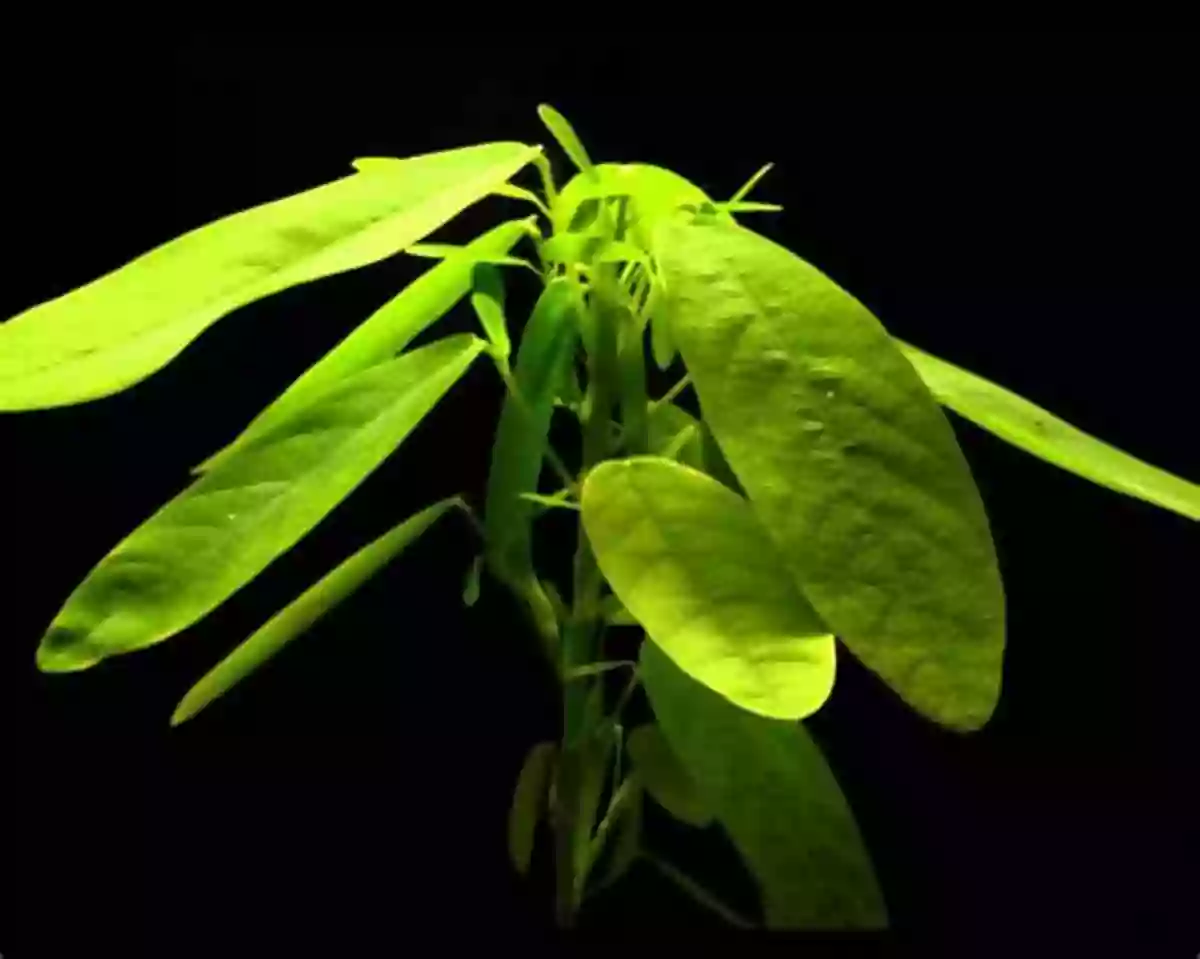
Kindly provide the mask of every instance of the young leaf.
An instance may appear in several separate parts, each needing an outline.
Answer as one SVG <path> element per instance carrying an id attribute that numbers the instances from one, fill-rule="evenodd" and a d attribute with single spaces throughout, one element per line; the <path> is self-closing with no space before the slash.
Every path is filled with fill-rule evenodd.
<path id="1" fill-rule="evenodd" d="M 573 128 L 563 115 L 548 104 L 540 104 L 537 109 L 539 117 L 574 165 L 581 171 L 588 171 L 594 166 Z"/>
<path id="2" fill-rule="evenodd" d="M 439 502 L 414 515 L 346 560 L 273 617 L 262 627 L 237 647 L 192 687 L 179 703 L 171 718 L 171 726 L 178 725 L 190 718 L 244 679 L 354 592 L 420 536 L 458 501 L 455 497 Z"/>
<path id="3" fill-rule="evenodd" d="M 656 725 L 646 724 L 636 728 L 629 735 L 627 748 L 640 782 L 654 799 L 677 819 L 697 828 L 705 828 L 712 820 L 713 816 L 687 770 L 682 765 Z"/>
<path id="4" fill-rule="evenodd" d="M 514 367 L 514 383 L 520 395 L 506 397 L 494 440 L 486 497 L 484 519 L 489 561 L 502 578 L 523 580 L 532 574 L 531 525 L 535 505 L 519 496 L 523 493 L 535 493 L 547 447 L 549 427 L 555 395 L 561 383 L 566 366 L 572 362 L 576 340 L 575 297 L 571 282 L 565 279 L 551 280 L 535 305 L 520 342 Z"/>
<path id="5" fill-rule="evenodd" d="M 731 198 L 727 204 L 734 204 L 742 201 L 753 189 L 757 184 L 773 167 L 774 163 L 767 163 L 758 170 Z"/>
<path id="6" fill-rule="evenodd" d="M 699 398 L 702 414 L 762 522 L 822 619 L 876 672 L 922 713 L 953 727 L 972 730 L 986 722 L 999 696 L 1004 638 L 1004 600 L 996 557 L 981 499 L 945 414 L 881 325 L 859 302 L 791 252 L 740 226 L 676 218 L 658 230 L 655 253 L 667 285 L 669 323 Z"/>
<path id="7" fill-rule="evenodd" d="M 578 511 L 579 505 L 563 495 L 546 495 L 526 492 L 518 495 L 521 499 L 548 509 L 553 508 L 561 508 Z"/>
<path id="8" fill-rule="evenodd" d="M 491 263 L 480 263 L 475 266 L 473 271 L 471 303 L 480 321 L 487 338 L 505 361 L 511 352 L 511 343 L 508 332 L 504 309 L 505 305 L 505 293 L 504 282 L 499 270 Z"/>
<path id="9" fill-rule="evenodd" d="M 515 787 L 508 823 L 508 847 L 511 860 L 517 872 L 524 876 L 529 870 L 537 824 L 546 806 L 546 799 L 553 772 L 557 751 L 554 742 L 541 742 L 532 747 L 524 762 Z"/>
<path id="10" fill-rule="evenodd" d="M 475 264 L 510 249 L 524 234 L 529 220 L 506 222 L 480 236 L 462 249 L 461 254 L 447 259 L 419 277 L 360 324 L 333 349 L 311 367 L 259 414 L 233 442 L 194 469 L 196 473 L 206 472 L 231 453 L 264 434 L 326 391 L 353 375 L 394 357 L 459 301 L 469 290 Z"/>
<path id="11" fill-rule="evenodd" d="M 241 306 L 287 288 L 384 259 L 425 236 L 489 192 L 531 160 L 538 149 L 515 143 L 493 143 L 414 157 L 371 172 L 361 172 L 302 193 L 233 214 L 171 240 L 102 277 L 0 324 L 0 410 L 21 410 L 74 404 L 113 394 L 149 376 L 171 360 L 212 323 Z"/>
<path id="12" fill-rule="evenodd" d="M 771 717 L 798 718 L 814 713 L 828 697 L 834 680 L 834 639 L 800 592 L 770 539 L 745 500 L 696 470 L 654 456 L 602 463 L 588 474 L 582 492 L 583 524 L 601 570 L 617 596 L 645 628 L 650 639 L 690 676 L 746 709 Z"/>
<path id="13" fill-rule="evenodd" d="M 472 607 L 478 602 L 481 589 L 481 579 L 483 560 L 483 555 L 475 555 L 465 577 L 462 599 L 465 606 Z"/>
<path id="14" fill-rule="evenodd" d="M 624 445 L 627 453 L 642 454 L 649 451 L 647 418 L 648 412 L 648 398 L 646 388 L 645 352 L 643 328 L 636 316 L 625 307 L 614 310 L 613 316 L 617 323 L 619 384 L 621 418 L 624 430 Z"/>
<path id="15" fill-rule="evenodd" d="M 900 341 L 895 341 L 938 401 L 983 428 L 1040 458 L 1110 489 L 1149 502 L 1195 520 L 1200 519 L 1200 486 L 1159 469 L 1087 434 L 1019 396 L 983 378 Z"/>
<path id="16" fill-rule="evenodd" d="M 481 352 L 484 343 L 472 336 L 452 336 L 356 375 L 233 454 L 160 509 L 104 557 L 75 590 L 51 624 L 37 651 L 37 664 L 45 672 L 84 670 L 105 658 L 156 644 L 193 624 L 258 575 L 272 561 L 294 545 L 403 441 Z"/>
<path id="17" fill-rule="evenodd" d="M 610 842 L 610 851 L 607 866 L 592 892 L 597 892 L 613 884 L 626 874 L 640 852 L 643 823 L 643 790 L 635 778 L 630 787 L 631 794 L 619 812 L 619 818 L 615 824 L 614 835 Z"/>
<path id="18" fill-rule="evenodd" d="M 657 721 L 668 743 L 760 883 L 766 922 L 770 928 L 880 928 L 887 925 L 886 908 L 851 810 L 821 752 L 802 724 L 766 718 L 741 710 L 686 675 L 655 644 L 645 643 L 641 652 L 641 674 Z"/>

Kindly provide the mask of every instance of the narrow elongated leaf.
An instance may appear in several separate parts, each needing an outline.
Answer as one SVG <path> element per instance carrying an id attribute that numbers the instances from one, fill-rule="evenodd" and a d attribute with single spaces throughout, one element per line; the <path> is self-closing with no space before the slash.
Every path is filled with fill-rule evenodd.
<path id="1" fill-rule="evenodd" d="M 654 799 L 677 819 L 698 828 L 704 828 L 713 820 L 712 812 L 698 791 L 688 771 L 684 768 L 657 726 L 653 724 L 645 724 L 633 730 L 629 735 L 627 747 L 639 780 Z"/>
<path id="2" fill-rule="evenodd" d="M 773 169 L 774 163 L 767 163 L 752 175 L 750 179 L 732 196 L 728 202 L 730 204 L 737 203 L 743 200 L 753 189 L 762 178 Z"/>
<path id="3" fill-rule="evenodd" d="M 167 242 L 105 276 L 31 309 L 0 325 L 0 410 L 19 410 L 66 405 L 99 398 L 127 388 L 163 367 L 213 322 L 241 306 L 292 286 L 378 261 L 415 242 L 488 193 L 531 160 L 538 150 L 518 143 L 492 143 L 401 160 L 226 217 Z"/>
<path id="4" fill-rule="evenodd" d="M 491 263 L 478 263 L 473 271 L 471 302 L 488 340 L 499 353 L 506 361 L 511 351 L 511 342 L 508 334 L 505 313 L 505 292 L 504 281 L 498 268 Z"/>
<path id="5" fill-rule="evenodd" d="M 481 590 L 481 577 L 483 562 L 483 556 L 481 554 L 474 557 L 464 578 L 464 583 L 462 595 L 462 600 L 465 606 L 472 607 L 478 602 Z"/>
<path id="6" fill-rule="evenodd" d="M 518 777 L 511 806 L 508 827 L 508 847 L 511 860 L 517 872 L 523 875 L 528 872 L 531 861 L 536 827 L 547 805 L 547 797 L 557 752 L 555 744 L 551 742 L 541 742 L 532 747 L 526 758 Z"/>
<path id="7" fill-rule="evenodd" d="M 631 785 L 632 793 L 619 813 L 619 818 L 615 825 L 614 835 L 610 842 L 610 853 L 607 865 L 596 886 L 596 891 L 608 887 L 624 876 L 637 858 L 641 848 L 643 824 L 643 790 L 636 780 Z"/>
<path id="8" fill-rule="evenodd" d="M 635 315 L 623 307 L 613 311 L 618 323 L 618 360 L 621 419 L 624 431 L 624 444 L 627 452 L 637 454 L 648 453 L 648 397 L 646 387 L 645 352 L 643 327 Z"/>
<path id="9" fill-rule="evenodd" d="M 773 717 L 800 718 L 817 710 L 829 696 L 834 678 L 834 640 L 786 570 L 777 550 L 745 500 L 697 470 L 654 456 L 602 463 L 588 474 L 582 490 L 582 520 L 598 563 L 615 594 L 644 627 L 650 639 L 690 676 L 750 711 Z"/>
<path id="10" fill-rule="evenodd" d="M 82 670 L 110 656 L 157 644 L 193 624 L 250 581 L 309 531 L 397 447 L 462 374 L 484 346 L 476 337 L 452 336 L 358 374 L 229 457 L 164 506 L 111 551 L 75 589 L 41 641 L 36 657 L 40 669 L 55 672 Z"/>
<path id="11" fill-rule="evenodd" d="M 582 171 L 589 171 L 593 165 L 591 160 L 572 126 L 561 113 L 548 104 L 540 104 L 537 109 L 539 117 L 575 166 Z"/>
<path id="12" fill-rule="evenodd" d="M 186 721 L 244 679 L 352 594 L 422 534 L 458 502 L 455 497 L 439 502 L 414 515 L 346 560 L 273 617 L 261 628 L 237 647 L 188 691 L 170 719 L 173 726 Z"/>
<path id="13" fill-rule="evenodd" d="M 551 280 L 536 304 L 521 338 L 512 375 L 519 395 L 505 398 L 494 442 L 485 503 L 485 530 L 490 560 L 500 575 L 522 581 L 532 575 L 531 523 L 536 506 L 520 494 L 535 494 L 546 451 L 555 396 L 572 361 L 576 341 L 575 296 L 572 284 L 566 279 Z"/>
<path id="14" fill-rule="evenodd" d="M 672 334 L 691 375 L 705 421 L 763 523 L 819 614 L 862 660 L 922 713 L 956 728 L 975 729 L 989 717 L 999 696 L 1004 638 L 1004 600 L 995 553 L 981 499 L 944 413 L 879 322 L 859 302 L 791 252 L 740 226 L 675 217 L 660 228 L 655 249 L 666 285 Z"/>
<path id="15" fill-rule="evenodd" d="M 880 928 L 887 924 L 886 909 L 852 812 L 819 749 L 802 724 L 766 718 L 741 710 L 686 675 L 655 644 L 645 643 L 641 653 L 641 673 L 656 719 L 669 744 L 760 883 L 766 923 L 771 928 Z"/>
<path id="16" fill-rule="evenodd" d="M 1200 486 L 1151 465 L 1089 435 L 1016 394 L 960 367 L 897 340 L 898 345 L 938 401 L 976 424 L 1037 457 L 1105 487 L 1173 511 L 1194 520 L 1200 519 Z"/>
<path id="17" fill-rule="evenodd" d="M 457 303 L 469 290 L 475 265 L 509 249 L 524 235 L 529 220 L 503 223 L 472 241 L 457 256 L 451 257 L 424 273 L 360 324 L 333 349 L 312 366 L 258 415 L 232 443 L 195 468 L 194 473 L 206 472 L 224 457 L 260 436 L 348 377 L 394 357 Z"/>

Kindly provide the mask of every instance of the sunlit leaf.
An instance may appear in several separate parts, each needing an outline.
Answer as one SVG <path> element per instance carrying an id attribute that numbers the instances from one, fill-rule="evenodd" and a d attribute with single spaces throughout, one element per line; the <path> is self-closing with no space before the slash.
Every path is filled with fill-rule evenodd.
<path id="1" fill-rule="evenodd" d="M 548 104 L 540 104 L 537 109 L 538 114 L 543 123 L 575 166 L 582 171 L 590 170 L 593 165 L 591 160 L 572 126 L 561 113 Z"/>
<path id="2" fill-rule="evenodd" d="M 473 269 L 471 304 L 489 341 L 502 358 L 507 359 L 511 351 L 511 346 L 505 314 L 505 293 L 504 282 L 499 270 L 491 263 L 477 263 Z"/>
<path id="3" fill-rule="evenodd" d="M 641 675 L 656 718 L 665 738 L 760 883 L 766 923 L 771 928 L 882 928 L 888 923 L 886 909 L 852 812 L 821 752 L 802 724 L 762 717 L 738 708 L 680 671 L 656 645 L 646 642 L 641 651 Z"/>
<path id="4" fill-rule="evenodd" d="M 895 341 L 937 399 L 946 406 L 990 432 L 1044 460 L 1105 487 L 1176 512 L 1191 519 L 1200 519 L 1200 485 L 1159 469 L 1081 431 L 1025 399 L 981 377 L 900 341 Z"/>
<path id="5" fill-rule="evenodd" d="M 636 728 L 629 734 L 627 748 L 640 782 L 654 799 L 677 819 L 698 828 L 706 827 L 713 818 L 712 812 L 698 792 L 694 782 L 656 725 L 646 724 Z"/>
<path id="6" fill-rule="evenodd" d="M 517 780 L 510 809 L 508 829 L 508 845 L 510 858 L 517 872 L 523 875 L 528 872 L 531 861 L 536 828 L 547 805 L 548 788 L 552 777 L 557 750 L 555 744 L 550 742 L 541 742 L 532 747 L 525 760 Z"/>
<path id="7" fill-rule="evenodd" d="M 834 640 L 785 569 L 778 551 L 744 499 L 696 470 L 654 456 L 602 463 L 588 474 L 582 490 L 583 523 L 598 563 L 614 593 L 645 628 L 650 639 L 690 675 L 746 709 L 773 717 L 798 718 L 814 712 L 828 697 L 834 679 Z"/>
<path id="8" fill-rule="evenodd" d="M 232 443 L 195 468 L 194 472 L 205 472 L 230 453 L 271 429 L 327 390 L 354 374 L 394 357 L 457 303 L 469 290 L 475 264 L 510 249 L 524 234 L 529 220 L 506 222 L 485 233 L 462 249 L 461 254 L 451 257 L 424 273 L 360 324 L 334 348 L 312 366 L 257 416 Z"/>
<path id="9" fill-rule="evenodd" d="M 516 143 L 493 143 L 394 161 L 299 194 L 236 213 L 177 237 L 102 277 L 0 324 L 0 411 L 71 405 L 116 393 L 149 376 L 171 360 L 212 323 L 241 306 L 284 289 L 381 260 L 414 243 L 485 195 L 532 159 L 537 149 Z"/>
<path id="10" fill-rule="evenodd" d="M 262 627 L 237 647 L 193 686 L 180 702 L 171 718 L 171 725 L 177 725 L 189 719 L 260 667 L 289 643 L 352 594 L 422 534 L 458 502 L 454 497 L 439 502 L 414 515 L 346 560 L 273 617 Z"/>
<path id="11" fill-rule="evenodd" d="M 411 432 L 468 367 L 484 346 L 478 338 L 452 336 L 360 373 L 269 430 L 199 478 L 116 546 L 72 593 L 43 638 L 36 655 L 39 669 L 55 672 L 82 670 L 105 658 L 155 644 L 192 625 L 247 583 L 298 541 L 372 472 Z"/>
<path id="12" fill-rule="evenodd" d="M 864 662 L 925 715 L 959 729 L 975 729 L 988 719 L 999 697 L 1004 639 L 1004 600 L 997 562 L 982 502 L 948 421 L 932 395 L 880 324 L 860 303 L 796 255 L 743 227 L 677 218 L 662 224 L 654 248 L 666 284 L 671 332 L 692 378 L 705 421 L 763 524 L 818 613 Z"/>

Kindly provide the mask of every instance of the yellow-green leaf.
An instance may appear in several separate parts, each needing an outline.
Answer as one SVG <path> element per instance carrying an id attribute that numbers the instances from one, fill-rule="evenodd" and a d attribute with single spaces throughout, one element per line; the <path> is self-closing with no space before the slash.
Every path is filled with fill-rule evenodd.
<path id="1" fill-rule="evenodd" d="M 40 669 L 55 672 L 81 670 L 109 657 L 155 644 L 190 626 L 246 584 L 305 535 L 397 447 L 463 373 L 484 346 L 477 338 L 458 334 L 361 372 L 278 424 L 203 475 L 116 546 L 75 589 L 41 641 L 36 658 Z"/>
<path id="2" fill-rule="evenodd" d="M 820 616 L 864 662 L 925 715 L 959 729 L 974 729 L 986 722 L 999 698 L 1004 640 L 1004 598 L 993 544 L 980 496 L 945 415 L 916 372 L 869 311 L 820 272 L 784 248 L 740 226 L 679 216 L 661 224 L 654 247 L 666 286 L 671 333 L 691 375 L 705 421 L 767 531 Z"/>
<path id="3" fill-rule="evenodd" d="M 171 360 L 212 323 L 237 308 L 284 289 L 381 260 L 422 238 L 495 188 L 534 157 L 538 149 L 517 143 L 493 143 L 393 161 L 308 191 L 233 214 L 171 240 L 106 275 L 57 298 L 31 308 L 0 325 L 0 410 L 21 410 L 74 404 L 116 393 L 149 376 Z"/>
<path id="4" fill-rule="evenodd" d="M 771 540 L 744 499 L 698 471 L 658 457 L 635 457 L 601 464 L 588 474 L 582 490 L 582 520 L 598 563 L 615 594 L 644 627 L 650 639 L 689 675 L 746 709 L 771 717 L 798 718 L 811 714 L 825 702 L 834 683 L 834 638 L 800 592 Z"/>
<path id="5" fill-rule="evenodd" d="M 259 414 L 233 442 L 194 469 L 197 474 L 209 470 L 221 459 L 281 422 L 318 396 L 350 376 L 394 357 L 457 303 L 469 290 L 475 264 L 510 249 L 524 234 L 529 220 L 503 223 L 477 238 L 456 254 L 424 273 L 362 322 L 335 347 L 305 372 Z"/>
<path id="6" fill-rule="evenodd" d="M 548 788 L 552 778 L 557 750 L 553 742 L 541 742 L 532 747 L 524 762 L 515 787 L 508 821 L 508 846 L 510 858 L 517 872 L 523 875 L 528 872 L 531 861 L 536 828 L 547 805 Z"/>
<path id="7" fill-rule="evenodd" d="M 179 703 L 171 718 L 171 725 L 177 725 L 189 719 L 260 667 L 289 643 L 352 594 L 422 534 L 459 501 L 455 497 L 439 502 L 416 514 L 350 557 L 274 616 L 262 627 L 237 647 L 194 685 Z"/>
<path id="8" fill-rule="evenodd" d="M 539 117 L 573 163 L 582 171 L 589 171 L 593 165 L 582 143 L 571 125 L 561 113 L 548 104 L 540 104 L 537 109 Z"/>
<path id="9" fill-rule="evenodd" d="M 1173 511 L 1194 520 L 1200 519 L 1200 485 L 1144 462 L 1080 430 L 1016 394 L 960 367 L 897 340 L 897 344 L 938 400 L 972 422 L 1041 459 L 1105 487 Z"/>
<path id="10" fill-rule="evenodd" d="M 655 644 L 645 643 L 641 653 L 641 675 L 657 721 L 674 752 L 759 882 L 767 927 L 779 929 L 883 928 L 887 923 L 886 908 L 852 812 L 820 750 L 801 723 L 766 718 L 741 710 L 685 674 Z"/>
<path id="11" fill-rule="evenodd" d="M 655 724 L 646 724 L 636 728 L 628 735 L 627 748 L 640 782 L 655 800 L 676 818 L 683 822 L 698 828 L 704 828 L 713 820 L 712 812 L 698 791 L 695 783 Z"/>

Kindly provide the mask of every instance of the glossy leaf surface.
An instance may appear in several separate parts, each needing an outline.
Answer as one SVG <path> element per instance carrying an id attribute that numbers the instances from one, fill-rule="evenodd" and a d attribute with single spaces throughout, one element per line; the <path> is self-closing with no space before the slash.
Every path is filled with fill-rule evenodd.
<path id="1" fill-rule="evenodd" d="M 489 192 L 531 160 L 538 150 L 518 143 L 493 143 L 392 161 L 299 194 L 236 213 L 182 235 L 146 253 L 122 267 L 57 298 L 34 307 L 0 325 L 0 411 L 60 406 L 96 399 L 127 388 L 163 367 L 212 323 L 241 306 L 284 289 L 381 260 L 423 237 Z"/>
<path id="2" fill-rule="evenodd" d="M 820 272 L 784 248 L 742 227 L 677 216 L 658 231 L 655 250 L 666 285 L 671 333 L 691 375 L 705 421 L 762 522 L 819 614 L 865 663 L 922 713 L 955 728 L 974 729 L 986 721 L 998 701 L 1004 640 L 1004 600 L 997 562 L 982 502 L 947 419 L 915 371 L 869 311 Z"/>
<path id="3" fill-rule="evenodd" d="M 616 595 L 647 631 L 648 637 L 688 674 L 748 710 L 773 717 L 798 718 L 814 713 L 828 697 L 834 678 L 834 639 L 800 592 L 775 547 L 745 500 L 700 472 L 658 457 L 636 457 L 603 463 L 588 474 L 582 492 L 582 520 L 599 566 Z"/>
<path id="4" fill-rule="evenodd" d="M 198 479 L 116 546 L 72 593 L 43 638 L 37 654 L 39 669 L 57 672 L 84 669 L 107 657 L 153 645 L 192 625 L 252 579 L 299 540 L 376 468 L 410 433 L 467 368 L 484 346 L 476 337 L 452 336 L 360 373 L 267 432 Z"/>

